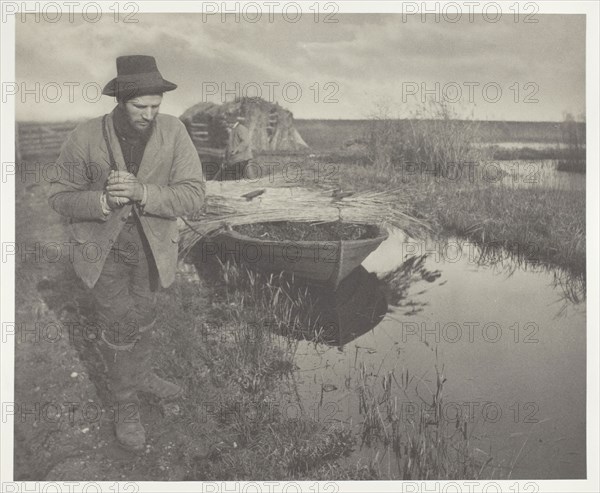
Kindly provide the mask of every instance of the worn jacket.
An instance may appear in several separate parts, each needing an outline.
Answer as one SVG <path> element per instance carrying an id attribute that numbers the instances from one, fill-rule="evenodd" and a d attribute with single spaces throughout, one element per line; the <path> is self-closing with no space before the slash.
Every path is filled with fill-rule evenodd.
<path id="1" fill-rule="evenodd" d="M 100 276 L 104 263 L 133 206 L 127 205 L 106 215 L 102 211 L 101 198 L 110 169 L 110 160 L 102 129 L 102 116 L 78 125 L 63 145 L 57 163 L 58 171 L 56 179 L 51 183 L 49 204 L 56 212 L 69 218 L 71 236 L 74 243 L 71 254 L 75 270 L 88 287 L 93 287 Z M 147 143 L 137 176 L 140 182 L 147 185 L 146 205 L 142 208 L 138 208 L 140 221 L 155 259 L 161 285 L 167 287 L 175 280 L 178 251 L 178 230 L 176 218 L 193 213 L 202 207 L 205 194 L 205 187 L 201 164 L 195 148 L 182 122 L 173 116 L 158 114 L 155 120 L 153 132 Z M 113 124 L 113 111 L 108 118 L 108 137 L 118 170 L 127 170 Z"/>
<path id="2" fill-rule="evenodd" d="M 225 158 L 226 163 L 231 164 L 249 160 L 253 158 L 249 130 L 244 126 L 238 123 L 231 130 L 228 140 Z"/>

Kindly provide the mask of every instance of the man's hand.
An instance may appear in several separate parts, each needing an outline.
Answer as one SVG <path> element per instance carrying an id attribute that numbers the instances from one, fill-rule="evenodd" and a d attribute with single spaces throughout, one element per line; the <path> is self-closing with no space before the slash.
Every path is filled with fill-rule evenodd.
<path id="1" fill-rule="evenodd" d="M 107 192 L 105 192 L 106 204 L 110 210 L 114 210 L 119 208 L 131 202 L 130 199 L 122 198 L 118 198 L 110 196 Z"/>
<path id="2" fill-rule="evenodd" d="M 143 196 L 143 186 L 138 180 L 136 176 L 126 171 L 111 171 L 108 177 L 106 189 L 107 195 L 107 201 L 110 208 L 117 208 L 125 204 L 142 200 Z"/>

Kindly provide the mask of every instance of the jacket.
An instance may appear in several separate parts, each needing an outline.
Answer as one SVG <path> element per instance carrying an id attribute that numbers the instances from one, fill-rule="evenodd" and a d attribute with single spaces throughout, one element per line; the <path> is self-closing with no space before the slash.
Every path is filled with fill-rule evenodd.
<path id="1" fill-rule="evenodd" d="M 88 287 L 93 287 L 100 276 L 106 258 L 134 206 L 130 204 L 104 215 L 101 204 L 101 196 L 110 170 L 110 160 L 102 129 L 102 116 L 77 125 L 63 145 L 57 163 L 57 174 L 50 186 L 49 205 L 58 213 L 69 218 L 71 239 L 74 243 L 71 255 L 75 271 Z M 179 235 L 176 218 L 191 214 L 202 207 L 205 195 L 205 187 L 201 164 L 196 150 L 182 122 L 174 116 L 158 114 L 155 119 L 152 133 L 147 143 L 137 176 L 138 180 L 147 186 L 146 206 L 138 209 L 138 216 L 155 260 L 161 285 L 166 288 L 174 281 L 177 265 Z M 108 117 L 108 137 L 118 170 L 126 170 L 125 164 L 113 123 L 114 110 Z"/>

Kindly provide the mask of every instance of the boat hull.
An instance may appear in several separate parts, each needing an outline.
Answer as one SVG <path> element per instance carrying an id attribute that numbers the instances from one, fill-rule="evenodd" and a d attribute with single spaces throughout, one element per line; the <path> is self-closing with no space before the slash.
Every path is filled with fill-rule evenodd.
<path id="1" fill-rule="evenodd" d="M 244 235 L 232 230 L 219 233 L 215 238 L 223 257 L 269 272 L 285 272 L 309 281 L 319 284 L 323 284 L 336 288 L 340 282 L 362 263 L 364 259 L 378 247 L 388 236 L 387 232 L 380 229 L 377 237 L 362 240 L 316 241 L 283 241 L 263 240 Z"/>

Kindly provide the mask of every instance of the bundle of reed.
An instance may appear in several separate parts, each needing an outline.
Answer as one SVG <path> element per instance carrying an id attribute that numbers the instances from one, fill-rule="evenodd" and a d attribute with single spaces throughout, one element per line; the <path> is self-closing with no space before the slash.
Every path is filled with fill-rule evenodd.
<path id="1" fill-rule="evenodd" d="M 201 239 L 216 234 L 222 230 L 245 224 L 276 222 L 283 221 L 317 223 L 340 221 L 350 223 L 365 223 L 402 229 L 412 236 L 418 236 L 429 227 L 424 223 L 406 213 L 409 205 L 403 200 L 400 190 L 392 190 L 380 192 L 364 192 L 353 194 L 344 194 L 337 190 L 312 189 L 297 187 L 261 187 L 264 183 L 252 182 L 207 182 L 206 198 L 203 210 L 192 217 L 184 218 L 180 234 L 180 247 L 182 254 L 186 253 Z"/>

